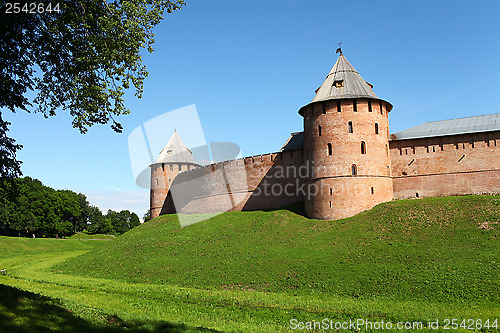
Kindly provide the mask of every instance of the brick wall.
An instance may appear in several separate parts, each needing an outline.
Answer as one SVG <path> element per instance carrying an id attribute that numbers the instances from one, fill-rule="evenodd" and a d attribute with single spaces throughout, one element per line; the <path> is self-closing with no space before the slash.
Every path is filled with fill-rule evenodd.
<path id="1" fill-rule="evenodd" d="M 500 131 L 495 132 L 489 132 L 417 139 L 391 141 L 390 145 L 392 169 L 391 171 L 394 182 L 394 198 L 403 198 L 457 195 L 480 193 L 500 193 Z"/>
<path id="2" fill-rule="evenodd" d="M 303 193 L 300 189 L 307 175 L 302 171 L 303 163 L 303 156 L 301 150 L 254 156 L 236 160 L 223 162 L 198 168 L 179 174 L 172 183 L 170 195 L 175 206 L 175 211 L 183 213 L 207 213 L 220 211 L 239 210 L 272 209 L 299 202 L 304 200 Z M 168 212 L 168 207 L 164 207 L 162 214 Z"/>
<path id="3" fill-rule="evenodd" d="M 151 165 L 150 206 L 151 218 L 159 216 L 165 204 L 168 192 L 173 181 L 179 173 L 190 170 L 197 167 L 199 165 L 188 163 L 159 163 Z"/>
<path id="4" fill-rule="evenodd" d="M 337 219 L 351 216 L 370 208 L 379 203 L 392 200 L 392 182 L 390 178 L 390 163 L 388 141 L 389 130 L 387 104 L 378 100 L 359 99 L 353 100 L 347 99 L 313 103 L 304 109 L 304 152 L 307 160 L 314 164 L 313 171 L 308 182 L 308 187 L 319 193 L 315 195 L 308 195 L 305 200 L 306 213 L 309 217 L 328 220 Z"/>
<path id="5" fill-rule="evenodd" d="M 380 116 L 379 104 L 373 102 L 371 114 L 362 100 L 357 101 L 357 113 L 352 110 L 352 101 L 343 100 L 341 114 L 334 113 L 327 117 L 329 112 L 336 112 L 336 101 L 327 102 L 325 115 L 321 104 L 316 104 L 304 126 L 309 134 L 305 136 L 304 151 L 298 150 L 254 156 L 197 168 L 193 165 L 182 164 L 180 171 L 178 165 L 156 164 L 151 167 L 151 210 L 153 218 L 160 214 L 177 212 L 188 213 L 204 213 L 235 210 L 275 209 L 286 205 L 305 201 L 306 211 L 310 217 L 324 219 L 337 219 L 352 216 L 385 201 L 404 198 L 487 193 L 500 193 L 500 131 L 493 132 L 419 139 L 387 141 L 388 125 L 386 109 Z M 361 154 L 360 141 L 366 141 L 366 154 Z M 352 121 L 353 133 L 349 133 L 348 121 Z M 328 143 L 332 143 L 332 155 L 328 155 Z M 352 175 L 352 164 L 356 164 L 356 176 Z M 379 134 L 375 134 L 374 123 L 378 123 Z M 322 133 L 319 137 L 318 126 L 322 126 Z"/>

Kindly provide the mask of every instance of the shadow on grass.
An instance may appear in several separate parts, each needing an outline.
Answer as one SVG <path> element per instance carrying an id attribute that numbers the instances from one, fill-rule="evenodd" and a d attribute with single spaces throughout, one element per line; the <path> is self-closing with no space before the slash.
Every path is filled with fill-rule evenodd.
<path id="1" fill-rule="evenodd" d="M 261 209 L 261 211 L 269 212 L 274 211 L 283 210 L 287 210 L 301 216 L 306 217 L 307 217 L 305 211 L 305 205 L 302 201 L 301 203 L 297 203 L 284 206 L 278 208 L 268 209 Z"/>
<path id="2" fill-rule="evenodd" d="M 56 300 L 36 294 L 0 284 L 0 329 L 2 333 L 33 333 L 56 332 L 86 332 L 109 333 L 122 332 L 147 333 L 187 333 L 196 332 L 213 333 L 219 331 L 198 327 L 191 327 L 186 325 L 162 322 L 125 321 L 118 317 L 101 313 L 93 315 L 100 318 L 94 323 L 77 316 L 63 306 Z"/>

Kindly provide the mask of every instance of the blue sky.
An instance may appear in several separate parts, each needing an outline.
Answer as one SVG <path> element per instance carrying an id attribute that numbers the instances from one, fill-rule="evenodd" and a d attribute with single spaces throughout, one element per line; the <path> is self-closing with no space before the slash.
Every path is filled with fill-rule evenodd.
<path id="1" fill-rule="evenodd" d="M 500 1 L 380 1 L 244 0 L 187 0 L 187 7 L 171 14 L 155 29 L 155 51 L 151 54 L 144 52 L 143 60 L 150 74 L 145 82 L 143 99 L 139 100 L 130 93 L 126 102 L 133 114 L 119 118 L 124 127 L 124 134 L 116 134 L 107 126 L 93 126 L 85 136 L 71 127 L 71 118 L 61 112 L 55 117 L 44 119 L 41 114 L 11 113 L 4 112 L 5 119 L 12 122 L 10 133 L 25 148 L 18 154 L 24 175 L 40 179 L 45 184 L 57 189 L 69 189 L 87 194 L 89 201 L 105 210 L 129 209 L 142 216 L 149 205 L 149 192 L 136 186 L 129 159 L 128 136 L 135 128 L 154 117 L 195 103 L 207 142 L 223 141 L 234 142 L 241 147 L 244 156 L 277 151 L 292 132 L 302 131 L 302 119 L 297 113 L 298 109 L 309 102 L 336 60 L 337 43 L 341 41 L 344 55 L 368 82 L 373 83 L 375 94 L 395 105 L 389 117 L 391 133 L 430 121 L 480 115 L 500 112 L 498 99 L 500 88 L 500 24 L 498 19 Z M 173 133 L 165 133 L 163 146 Z"/>

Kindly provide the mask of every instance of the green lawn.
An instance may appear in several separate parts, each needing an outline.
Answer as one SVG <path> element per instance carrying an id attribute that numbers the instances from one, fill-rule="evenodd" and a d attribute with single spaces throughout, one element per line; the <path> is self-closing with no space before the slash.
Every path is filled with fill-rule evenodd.
<path id="1" fill-rule="evenodd" d="M 73 235 L 68 239 L 87 240 L 112 240 L 116 238 L 117 237 L 113 235 L 97 234 L 90 234 L 81 233 Z"/>
<path id="2" fill-rule="evenodd" d="M 0 238 L 0 269 L 7 268 L 7 276 L 0 276 L 0 283 L 52 297 L 36 299 L 35 305 L 45 302 L 59 309 L 67 309 L 91 331 L 102 329 L 177 332 L 213 330 L 227 332 L 274 332 L 287 331 L 293 318 L 303 321 L 322 320 L 345 321 L 361 318 L 373 321 L 416 321 L 426 323 L 430 320 L 451 318 L 464 319 L 500 320 L 500 196 L 466 196 L 389 202 L 349 219 L 327 222 L 307 219 L 289 210 L 262 212 L 229 212 L 200 223 L 180 229 L 175 215 L 160 217 L 142 225 L 110 242 L 94 241 Z M 9 288 L 6 292 L 16 295 L 25 291 Z M 8 307 L 3 306 L 0 317 L 4 318 Z M 483 331 L 499 332 L 492 328 Z M 469 330 L 459 328 L 456 332 Z"/>

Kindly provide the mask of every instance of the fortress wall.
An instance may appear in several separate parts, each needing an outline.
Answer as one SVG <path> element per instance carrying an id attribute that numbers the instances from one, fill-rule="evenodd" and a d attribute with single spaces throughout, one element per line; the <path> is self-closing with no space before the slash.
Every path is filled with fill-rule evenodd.
<path id="1" fill-rule="evenodd" d="M 152 218 L 156 217 L 159 215 L 172 182 L 178 174 L 196 167 L 197 165 L 189 163 L 156 163 L 151 165 L 150 203 L 151 214 Z"/>
<path id="2" fill-rule="evenodd" d="M 302 150 L 297 150 L 253 156 L 235 160 L 222 162 L 198 168 L 181 173 L 174 180 L 171 187 L 170 198 L 165 201 L 165 206 L 175 203 L 175 211 L 183 213 L 207 213 L 220 211 L 241 210 L 272 209 L 304 200 L 304 193 L 299 190 L 307 176 L 303 161 Z M 172 207 L 164 207 L 161 214 L 173 212 Z M 302 175 L 298 174 L 302 166 Z"/>
<path id="3" fill-rule="evenodd" d="M 394 197 L 398 199 L 402 198 L 423 197 L 487 193 L 500 193 L 500 131 L 488 132 L 429 138 L 390 141 L 390 144 Z"/>

